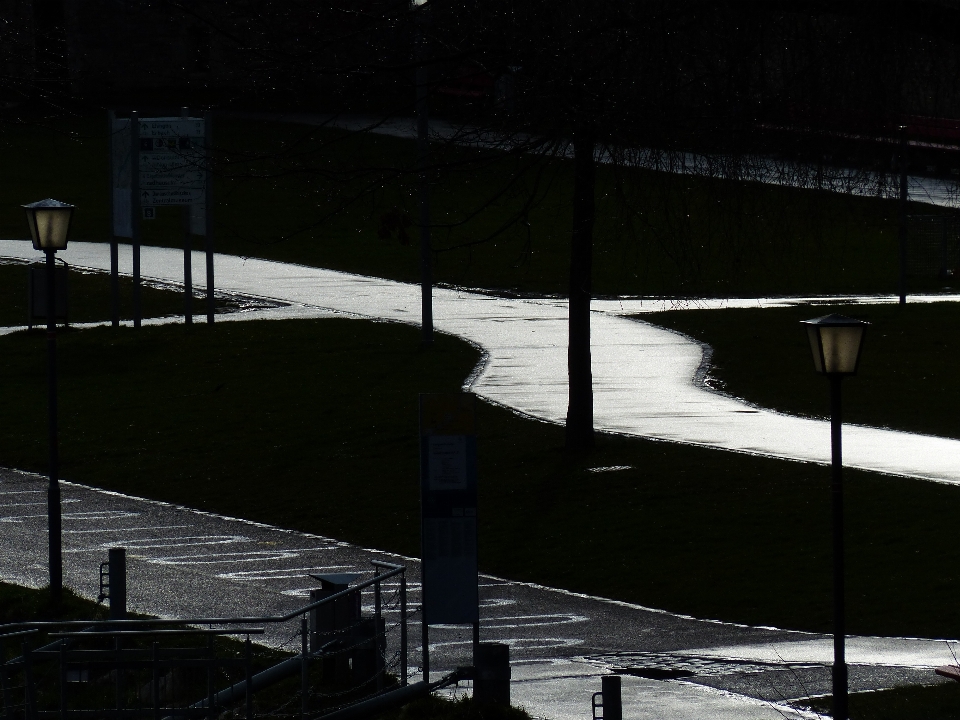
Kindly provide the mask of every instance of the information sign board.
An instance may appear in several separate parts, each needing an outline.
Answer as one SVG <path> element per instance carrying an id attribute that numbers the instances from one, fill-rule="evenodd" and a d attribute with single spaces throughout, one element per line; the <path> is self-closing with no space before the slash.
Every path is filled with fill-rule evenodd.
<path id="1" fill-rule="evenodd" d="M 206 180 L 204 122 L 202 118 L 157 117 L 138 119 L 139 151 L 138 155 L 139 205 L 147 206 L 189 205 L 191 233 L 205 235 L 205 186 Z M 114 236 L 132 238 L 131 157 L 130 124 L 129 118 L 114 118 L 113 125 L 112 150 L 111 154 L 114 219 Z"/>
<path id="2" fill-rule="evenodd" d="M 422 582 L 424 619 L 427 624 L 463 624 L 479 622 L 477 532 L 477 498 L 475 396 L 467 393 L 449 394 L 421 394 L 420 399 L 422 549 Z"/>
<path id="3" fill-rule="evenodd" d="M 141 191 L 148 190 L 152 192 L 149 200 L 141 194 L 141 203 L 158 205 L 176 205 L 193 204 L 202 201 L 205 181 L 203 136 L 204 124 L 202 119 L 190 118 L 147 118 L 139 121 L 139 186 Z"/>

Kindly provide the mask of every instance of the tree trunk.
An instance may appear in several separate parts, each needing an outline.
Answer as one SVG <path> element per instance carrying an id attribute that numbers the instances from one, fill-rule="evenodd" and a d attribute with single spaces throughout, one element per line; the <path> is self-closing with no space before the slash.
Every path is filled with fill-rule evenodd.
<path id="1" fill-rule="evenodd" d="M 595 135 L 591 127 L 581 125 L 576 128 L 573 139 L 574 155 L 573 228 L 572 233 L 569 302 L 568 379 L 569 383 L 568 409 L 566 423 L 566 444 L 568 449 L 583 450 L 592 447 L 594 441 L 592 375 L 590 339 L 590 315 L 593 229 L 594 223 L 595 161 L 594 157 Z"/>

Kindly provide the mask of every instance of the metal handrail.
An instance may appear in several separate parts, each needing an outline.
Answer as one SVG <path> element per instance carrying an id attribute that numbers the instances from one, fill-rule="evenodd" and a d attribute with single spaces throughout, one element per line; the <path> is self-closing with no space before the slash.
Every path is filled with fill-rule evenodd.
<path id="1" fill-rule="evenodd" d="M 211 629 L 196 628 L 187 630 L 177 629 L 124 630 L 104 631 L 90 631 L 50 633 L 49 637 L 69 637 L 76 638 L 107 637 L 154 636 L 189 635 L 255 635 L 264 634 L 264 628 Z"/>
<path id="2" fill-rule="evenodd" d="M 375 576 L 364 582 L 309 604 L 284 615 L 222 618 L 137 619 L 113 620 L 44 621 L 15 623 L 0 625 L 0 634 L 20 628 L 34 628 L 39 629 L 61 627 L 75 627 L 79 626 L 90 627 L 92 623 L 98 627 L 134 627 L 146 625 L 214 625 L 268 623 L 283 623 L 305 614 L 321 606 L 405 572 L 407 567 L 379 561 L 373 564 L 383 567 L 393 567 L 389 572 Z M 84 633 L 85 637 L 91 633 Z"/>

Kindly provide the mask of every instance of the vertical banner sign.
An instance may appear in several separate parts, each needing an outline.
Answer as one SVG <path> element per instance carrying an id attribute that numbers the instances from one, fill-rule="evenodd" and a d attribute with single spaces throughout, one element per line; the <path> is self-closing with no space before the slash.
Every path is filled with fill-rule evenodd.
<path id="1" fill-rule="evenodd" d="M 475 396 L 467 393 L 420 394 L 422 557 L 422 583 L 424 624 L 466 624 L 479 622 L 477 533 L 477 497 Z"/>

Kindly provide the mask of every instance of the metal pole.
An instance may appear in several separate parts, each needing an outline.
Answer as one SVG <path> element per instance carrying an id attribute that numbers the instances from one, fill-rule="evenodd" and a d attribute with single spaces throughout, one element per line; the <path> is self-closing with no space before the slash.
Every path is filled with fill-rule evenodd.
<path id="1" fill-rule="evenodd" d="M 206 295 L 207 307 L 207 324 L 214 324 L 215 303 L 214 292 L 214 240 L 213 217 L 213 175 L 211 169 L 212 155 L 212 127 L 213 123 L 212 112 L 208 110 L 204 116 L 205 168 L 205 228 L 206 279 L 207 287 Z"/>
<path id="2" fill-rule="evenodd" d="M 302 660 L 301 677 L 301 717 L 306 718 L 308 711 L 309 672 L 308 665 L 308 637 L 309 629 L 307 615 L 301 616 L 301 656 Z"/>
<path id="3" fill-rule="evenodd" d="M 141 279 L 140 270 L 141 210 L 139 179 L 139 162 L 140 146 L 138 113 L 132 110 L 130 119 L 131 151 L 131 211 L 133 282 L 132 296 L 133 302 L 134 328 L 141 328 Z"/>
<path id="4" fill-rule="evenodd" d="M 250 636 L 247 634 L 245 646 L 245 656 L 246 688 L 245 700 L 246 720 L 252 720 L 253 715 L 252 706 L 253 691 L 251 679 L 252 677 L 252 652 Z"/>
<path id="5" fill-rule="evenodd" d="M 848 695 L 847 667 L 845 661 L 845 637 L 844 546 L 841 426 L 841 376 L 831 376 L 831 422 L 833 546 L 834 598 L 834 654 L 833 677 L 833 720 L 848 720 Z"/>
<path id="6" fill-rule="evenodd" d="M 216 668 L 214 641 L 213 634 L 208 637 L 208 643 L 209 663 L 207 667 L 207 716 L 211 717 L 215 716 L 215 708 L 214 675 Z"/>
<path id="7" fill-rule="evenodd" d="M 184 238 L 184 317 L 186 326 L 192 325 L 192 259 L 191 236 L 191 205 L 183 205 L 181 209 L 181 216 Z M 181 119 L 187 119 L 189 115 L 189 108 L 184 106 L 181 110 Z"/>
<path id="8" fill-rule="evenodd" d="M 374 583 L 375 601 L 374 636 L 374 651 L 376 679 L 376 687 L 378 692 L 383 689 L 384 681 L 383 673 L 384 667 L 384 658 L 381 649 L 381 617 L 382 613 L 381 600 L 381 585 L 379 581 Z M 375 571 L 378 578 L 380 574 L 380 568 L 376 567 Z"/>
<path id="9" fill-rule="evenodd" d="M 907 139 L 906 126 L 900 126 L 900 143 L 899 160 L 900 170 L 899 193 L 899 255 L 900 265 L 899 284 L 899 305 L 906 305 L 907 237 L 907 208 L 908 194 L 907 171 Z"/>
<path id="10" fill-rule="evenodd" d="M 108 219 L 110 244 L 110 283 L 111 305 L 111 321 L 113 327 L 119 327 L 119 274 L 118 270 L 119 262 L 118 256 L 119 248 L 118 239 L 115 233 L 115 216 L 116 210 L 114 200 L 114 187 L 118 180 L 114 176 L 114 148 L 116 141 L 114 134 L 115 114 L 114 110 L 108 110 L 108 151 L 109 171 L 108 176 L 110 180 L 108 191 L 109 207 L 109 215 Z"/>
<path id="11" fill-rule="evenodd" d="M 425 606 L 421 602 L 422 628 L 422 660 L 423 682 L 429 683 L 429 637 L 428 626 L 425 615 Z M 421 588 L 421 595 L 424 593 Z"/>
<path id="12" fill-rule="evenodd" d="M 433 343 L 432 281 L 428 157 L 429 152 L 428 129 L 428 104 L 429 78 L 426 63 L 428 51 L 423 27 L 425 8 L 419 8 L 417 18 L 417 52 L 418 66 L 416 72 L 417 153 L 417 165 L 419 185 L 419 212 L 421 263 L 422 344 L 428 346 Z"/>
<path id="13" fill-rule="evenodd" d="M 407 598 L 405 573 L 401 575 L 400 584 L 400 612 L 401 616 L 400 639 L 401 682 L 401 686 L 405 686 L 408 684 L 407 651 Z"/>
<path id="14" fill-rule="evenodd" d="M 479 648 L 480 644 L 480 627 L 479 620 L 473 623 L 472 633 L 473 645 L 473 658 L 474 666 L 476 666 L 478 661 Z"/>
<path id="15" fill-rule="evenodd" d="M 421 561 L 421 576 L 420 580 L 421 584 L 421 629 L 423 682 L 429 683 L 429 635 L 426 602 L 425 603 L 427 585 L 426 578 L 427 572 L 426 563 Z M 422 538 L 422 547 L 426 547 Z"/>
<path id="16" fill-rule="evenodd" d="M 59 650 L 59 666 L 60 671 L 59 676 L 60 689 L 59 704 L 59 713 L 61 720 L 66 719 L 67 697 L 67 683 L 66 679 L 67 675 L 66 662 L 66 642 L 61 640 Z"/>
<path id="17" fill-rule="evenodd" d="M 152 643 L 152 676 L 151 691 L 153 703 L 153 714 L 154 720 L 160 720 L 160 703 L 159 680 L 158 649 L 158 642 Z"/>
<path id="18" fill-rule="evenodd" d="M 47 290 L 47 334 L 48 356 L 48 432 L 49 454 L 48 518 L 49 569 L 51 600 L 55 607 L 59 607 L 62 593 L 61 502 L 61 494 L 58 475 L 57 383 L 56 361 L 55 250 L 46 250 Z"/>
<path id="19" fill-rule="evenodd" d="M 192 299 L 193 292 L 192 287 L 192 255 L 191 238 L 190 215 L 191 213 L 189 204 L 181 207 L 183 231 L 184 233 L 184 316 L 186 325 L 192 325 L 193 322 Z"/>

